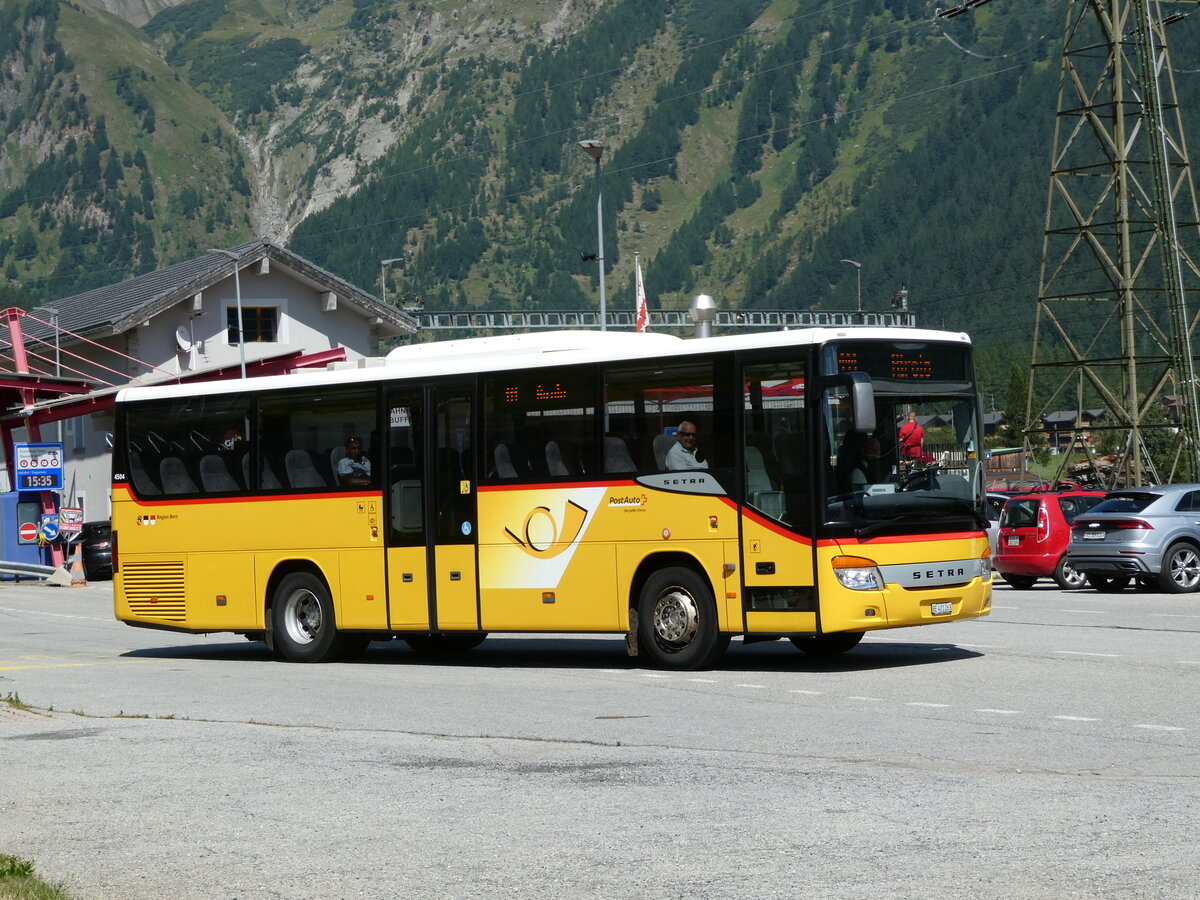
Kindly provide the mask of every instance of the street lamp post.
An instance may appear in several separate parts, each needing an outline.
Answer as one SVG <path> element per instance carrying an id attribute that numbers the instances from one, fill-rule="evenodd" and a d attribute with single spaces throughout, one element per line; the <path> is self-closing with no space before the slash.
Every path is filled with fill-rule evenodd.
<path id="1" fill-rule="evenodd" d="M 236 298 L 238 342 L 240 357 L 240 376 L 243 381 L 246 377 L 246 368 L 244 342 L 244 323 L 240 290 L 239 261 L 239 256 L 231 251 L 213 248 L 208 251 L 231 259 L 234 264 L 235 294 Z"/>
<path id="2" fill-rule="evenodd" d="M 386 306 L 386 278 L 385 273 L 386 267 L 396 263 L 403 262 L 405 258 L 392 258 L 380 260 L 381 272 L 381 300 Z"/>
<path id="3" fill-rule="evenodd" d="M 599 279 L 599 301 L 600 331 L 606 331 L 606 305 L 603 234 L 601 160 L 604 148 L 603 143 L 598 140 L 586 140 L 579 142 L 580 147 L 595 161 L 597 190 L 598 261 Z"/>
<path id="4" fill-rule="evenodd" d="M 860 314 L 863 311 L 861 289 L 861 276 L 862 264 L 856 261 L 848 259 L 842 259 L 841 262 L 852 266 L 856 269 L 857 283 L 857 310 Z"/>

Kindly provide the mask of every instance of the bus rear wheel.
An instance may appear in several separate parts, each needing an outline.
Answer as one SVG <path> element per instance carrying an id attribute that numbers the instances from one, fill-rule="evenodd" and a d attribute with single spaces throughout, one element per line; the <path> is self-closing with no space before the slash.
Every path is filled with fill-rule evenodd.
<path id="1" fill-rule="evenodd" d="M 677 670 L 690 670 L 704 667 L 714 662 L 727 648 L 730 636 L 719 631 L 715 604 L 711 590 L 705 581 L 691 569 L 675 565 L 654 572 L 643 585 L 638 604 L 638 626 L 639 652 L 644 653 L 655 666 Z"/>
<path id="2" fill-rule="evenodd" d="M 828 634 L 798 637 L 790 637 L 791 641 L 796 648 L 809 655 L 826 656 L 836 655 L 849 651 L 859 644 L 863 636 L 863 632 L 838 632 Z"/>
<path id="3" fill-rule="evenodd" d="M 271 609 L 273 640 L 276 650 L 288 661 L 313 663 L 326 662 L 339 658 L 341 647 L 336 628 L 332 599 L 324 582 L 313 574 L 306 572 L 294 572 L 284 577 L 276 588 Z"/>

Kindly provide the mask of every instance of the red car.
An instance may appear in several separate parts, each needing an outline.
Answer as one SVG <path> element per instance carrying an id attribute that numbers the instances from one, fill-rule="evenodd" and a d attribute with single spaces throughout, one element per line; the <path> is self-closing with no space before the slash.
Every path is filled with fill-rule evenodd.
<path id="1" fill-rule="evenodd" d="M 1086 577 L 1065 562 L 1065 553 L 1069 545 L 1071 524 L 1077 515 L 1084 513 L 1105 498 L 1104 491 L 1067 490 L 1049 491 L 1014 496 L 1007 501 L 1002 512 L 994 566 L 1008 584 L 1017 589 L 1030 589 L 1040 577 L 1051 577 L 1061 589 L 1074 589 L 1085 585 Z"/>

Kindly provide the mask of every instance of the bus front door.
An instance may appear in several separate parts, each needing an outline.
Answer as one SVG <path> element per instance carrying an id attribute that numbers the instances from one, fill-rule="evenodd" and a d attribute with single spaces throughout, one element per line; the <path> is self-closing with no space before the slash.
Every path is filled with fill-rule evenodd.
<path id="1" fill-rule="evenodd" d="M 476 583 L 476 503 L 471 441 L 473 390 L 468 384 L 441 384 L 424 388 L 392 388 L 387 393 L 389 464 L 389 541 L 388 546 L 389 628 L 399 631 L 437 631 L 476 630 L 479 626 Z"/>

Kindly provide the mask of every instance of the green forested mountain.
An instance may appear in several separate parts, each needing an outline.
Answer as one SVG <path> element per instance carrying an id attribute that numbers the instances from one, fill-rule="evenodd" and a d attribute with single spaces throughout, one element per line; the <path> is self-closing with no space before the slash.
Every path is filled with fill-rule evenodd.
<path id="1" fill-rule="evenodd" d="M 632 305 L 633 255 L 639 253 L 652 306 L 684 308 L 692 294 L 705 291 L 727 307 L 849 309 L 855 306 L 856 271 L 842 259 L 861 262 L 863 307 L 881 310 L 903 284 L 921 324 L 971 331 L 999 406 L 1013 360 L 1027 357 L 1033 322 L 1067 0 L 997 0 L 950 19 L 935 18 L 938 4 L 921 0 L 214 0 L 116 2 L 5 0 L 0 4 L 0 258 L 11 292 L 39 303 L 257 234 L 275 239 L 357 284 L 378 289 L 381 259 L 400 259 L 389 270 L 388 297 L 422 298 L 427 308 L 583 308 L 596 305 L 596 222 L 596 169 L 577 141 L 601 140 L 609 306 Z M 1176 76 L 1191 136 L 1200 132 L 1200 15 L 1171 32 Z"/>

